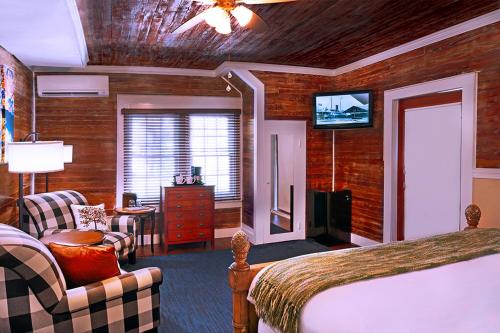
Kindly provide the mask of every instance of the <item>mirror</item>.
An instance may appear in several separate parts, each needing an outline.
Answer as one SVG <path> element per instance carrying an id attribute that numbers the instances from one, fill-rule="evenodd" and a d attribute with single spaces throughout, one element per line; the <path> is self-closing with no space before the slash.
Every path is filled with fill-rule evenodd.
<path id="1" fill-rule="evenodd" d="M 293 182 L 294 170 L 294 156 L 293 135 L 283 135 L 271 134 L 271 199 L 270 222 L 270 228 L 271 234 L 277 234 L 293 232 L 293 190 L 294 186 Z"/>

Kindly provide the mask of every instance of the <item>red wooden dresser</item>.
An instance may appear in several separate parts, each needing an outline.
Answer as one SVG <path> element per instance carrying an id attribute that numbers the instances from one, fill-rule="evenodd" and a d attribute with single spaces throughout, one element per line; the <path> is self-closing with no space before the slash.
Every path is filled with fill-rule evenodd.
<path id="1" fill-rule="evenodd" d="M 168 252 L 168 245 L 173 244 L 178 244 L 210 241 L 212 249 L 214 248 L 214 186 L 184 185 L 186 186 L 171 186 L 163 187 L 162 199 L 163 221 L 165 252 Z"/>

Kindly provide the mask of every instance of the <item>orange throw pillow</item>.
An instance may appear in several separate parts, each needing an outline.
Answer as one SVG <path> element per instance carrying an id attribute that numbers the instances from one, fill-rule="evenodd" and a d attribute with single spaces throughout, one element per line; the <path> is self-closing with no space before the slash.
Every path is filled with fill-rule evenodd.
<path id="1" fill-rule="evenodd" d="M 67 246 L 54 243 L 50 243 L 49 248 L 60 267 L 64 275 L 69 288 L 73 288 L 104 280 L 121 274 L 118 264 L 115 249 L 112 245 L 106 246 Z"/>

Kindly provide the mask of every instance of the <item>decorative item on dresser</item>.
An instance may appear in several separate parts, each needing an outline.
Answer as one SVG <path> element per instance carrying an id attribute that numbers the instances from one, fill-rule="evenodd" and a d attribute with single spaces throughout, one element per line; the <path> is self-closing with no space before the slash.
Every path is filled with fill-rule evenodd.
<path id="1" fill-rule="evenodd" d="M 161 206 L 164 224 L 164 230 L 163 234 L 165 245 L 165 254 L 168 250 L 168 245 L 172 244 L 176 244 L 211 241 L 211 247 L 214 248 L 214 186 L 185 185 L 187 186 L 166 186 L 162 188 L 162 199 Z"/>

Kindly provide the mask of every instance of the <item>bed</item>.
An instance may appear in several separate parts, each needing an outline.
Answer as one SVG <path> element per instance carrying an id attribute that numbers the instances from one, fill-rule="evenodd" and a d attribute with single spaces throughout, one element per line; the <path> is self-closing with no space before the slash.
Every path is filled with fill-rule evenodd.
<path id="1" fill-rule="evenodd" d="M 313 295 L 301 309 L 296 330 L 301 333 L 366 332 L 480 332 L 488 333 L 500 332 L 500 253 L 494 252 L 464 260 L 415 271 L 362 280 L 326 289 Z M 245 234 L 240 232 L 233 237 L 232 246 L 235 261 L 229 268 L 229 283 L 233 293 L 233 327 L 235 332 L 281 333 L 290 331 L 276 328 L 258 317 L 256 313 L 255 300 L 252 295 L 257 282 L 276 263 L 266 263 L 249 266 L 246 260 L 250 245 Z M 468 230 L 477 228 L 480 212 L 478 206 L 469 206 L 467 214 Z M 364 252 L 372 251 L 376 246 Z"/>

